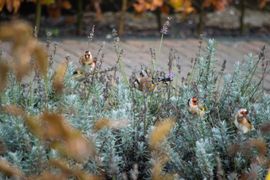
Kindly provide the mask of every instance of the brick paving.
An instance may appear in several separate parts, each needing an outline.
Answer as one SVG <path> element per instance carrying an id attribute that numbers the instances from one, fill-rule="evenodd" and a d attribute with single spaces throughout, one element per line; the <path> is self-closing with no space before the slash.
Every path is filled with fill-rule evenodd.
<path id="1" fill-rule="evenodd" d="M 248 53 L 257 54 L 262 46 L 266 45 L 266 58 L 270 60 L 270 38 L 262 39 L 244 39 L 224 38 L 222 39 L 217 39 L 216 53 L 216 57 L 218 65 L 221 65 L 224 60 L 227 60 L 226 72 L 232 72 L 235 63 L 244 59 Z M 129 75 L 134 70 L 139 69 L 142 64 L 151 65 L 150 48 L 156 49 L 156 54 L 159 48 L 159 39 L 128 39 L 120 43 L 121 48 L 124 50 L 123 59 L 126 71 Z M 196 57 L 198 52 L 199 40 L 197 39 L 187 39 L 171 40 L 173 39 L 166 40 L 165 38 L 160 55 L 157 61 L 157 67 L 164 70 L 167 66 L 170 48 L 175 49 L 176 55 L 180 57 L 180 62 L 182 69 L 182 76 L 185 76 L 191 67 L 191 59 Z M 86 40 L 80 39 L 72 39 L 64 40 L 57 41 L 58 45 L 57 54 L 58 52 L 59 57 L 69 55 L 73 61 L 77 61 L 78 58 L 88 46 Z M 104 59 L 105 65 L 110 66 L 116 63 L 116 54 L 112 42 L 106 42 L 104 49 Z M 101 39 L 90 43 L 90 50 L 95 55 L 103 42 Z M 264 83 L 264 88 L 270 92 L 270 72 L 268 72 L 267 77 Z M 206 47 L 206 42 L 204 42 L 202 47 Z"/>
<path id="2" fill-rule="evenodd" d="M 270 37 L 264 39 L 260 38 L 244 39 L 246 38 L 222 38 L 216 39 L 217 43 L 216 57 L 218 65 L 220 66 L 224 60 L 227 60 L 226 72 L 232 72 L 234 64 L 238 61 L 242 61 L 246 56 L 249 53 L 257 54 L 262 46 L 266 45 L 266 58 L 270 60 Z M 142 64 L 149 65 L 151 64 L 150 48 L 155 49 L 157 54 L 159 46 L 159 39 L 139 39 L 131 38 L 131 39 L 120 41 L 120 46 L 124 50 L 123 59 L 126 73 L 130 75 L 133 70 L 138 70 Z M 198 52 L 199 40 L 197 39 L 165 39 L 163 45 L 160 55 L 157 61 L 157 67 L 163 70 L 167 69 L 167 65 L 170 48 L 175 49 L 176 55 L 180 57 L 180 62 L 182 69 L 182 76 L 185 76 L 190 71 L 191 65 L 191 59 L 196 57 Z M 65 56 L 70 56 L 71 60 L 78 62 L 78 59 L 87 48 L 88 44 L 86 39 L 80 39 L 72 38 L 70 39 L 59 39 L 54 41 L 57 45 L 56 55 L 54 59 L 58 62 L 64 59 Z M 104 54 L 104 60 L 105 66 L 111 66 L 115 64 L 117 58 L 114 49 L 113 43 L 108 40 L 105 44 L 103 52 Z M 95 40 L 89 44 L 89 49 L 95 56 L 100 46 L 105 42 L 101 40 Z M 268 72 L 264 85 L 266 91 L 270 92 L 270 72 Z M 0 44 L 0 48 L 2 49 L 3 55 L 8 54 L 9 52 L 7 47 Z M 203 49 L 206 45 L 206 42 L 203 43 Z"/>

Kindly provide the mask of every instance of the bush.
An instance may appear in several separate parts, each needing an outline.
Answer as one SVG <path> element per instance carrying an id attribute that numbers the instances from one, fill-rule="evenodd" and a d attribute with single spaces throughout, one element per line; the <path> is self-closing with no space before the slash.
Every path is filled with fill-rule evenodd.
<path id="1" fill-rule="evenodd" d="M 216 66 L 215 52 L 216 42 L 210 38 L 206 50 L 201 50 L 194 62 L 191 73 L 180 82 L 178 75 L 172 80 L 161 82 L 166 76 L 166 72 L 158 72 L 151 68 L 143 69 L 152 80 L 156 90 L 138 90 L 134 84 L 134 77 L 129 78 L 125 75 L 121 60 L 122 51 L 115 34 L 115 46 L 118 57 L 117 65 L 106 70 L 102 67 L 103 47 L 98 50 L 97 65 L 93 71 L 85 72 L 82 79 L 78 80 L 74 79 L 74 73 L 76 66 L 71 61 L 66 61 L 54 68 L 50 65 L 48 72 L 45 76 L 35 71 L 34 78 L 25 82 L 18 82 L 12 73 L 8 73 L 8 86 L 1 93 L 0 135 L 2 143 L 0 169 L 3 173 L 2 178 L 11 177 L 50 178 L 64 179 L 70 177 L 81 179 L 93 179 L 97 178 L 118 179 L 130 178 L 135 179 L 174 179 L 182 178 L 186 179 L 219 178 L 251 177 L 262 179 L 266 173 L 269 153 L 268 149 L 269 135 L 270 97 L 262 90 L 262 83 L 268 68 L 268 63 L 264 55 L 264 47 L 257 56 L 249 54 L 243 63 L 236 63 L 235 68 L 232 74 L 225 74 L 226 62 L 220 68 Z M 249 118 L 256 129 L 244 134 L 234 126 L 234 116 L 241 107 L 250 110 Z M 200 116 L 189 112 L 187 102 L 192 97 L 196 97 L 204 107 L 204 115 Z M 174 51 L 170 51 L 169 73 L 176 67 Z M 54 52 L 49 52 L 49 57 L 53 57 Z M 1 71 L 5 68 L 2 64 Z M 261 76 L 257 77 L 260 72 Z"/>

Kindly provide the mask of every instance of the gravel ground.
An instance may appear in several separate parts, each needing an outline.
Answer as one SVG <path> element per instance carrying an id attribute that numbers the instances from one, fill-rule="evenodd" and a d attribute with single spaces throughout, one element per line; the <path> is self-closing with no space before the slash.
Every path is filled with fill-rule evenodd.
<path id="1" fill-rule="evenodd" d="M 234 65 L 237 61 L 242 61 L 246 56 L 249 53 L 257 54 L 262 46 L 266 45 L 266 58 L 270 60 L 270 38 L 265 39 L 259 38 L 217 38 L 217 50 L 216 56 L 219 69 L 224 60 L 227 60 L 226 72 L 232 72 Z M 156 49 L 156 53 L 159 47 L 159 39 L 141 39 L 131 38 L 129 39 L 121 40 L 120 45 L 124 51 L 123 60 L 127 74 L 131 74 L 132 71 L 137 70 L 143 65 L 151 65 L 150 48 Z M 192 38 L 187 39 L 165 39 L 163 45 L 160 55 L 157 61 L 157 67 L 166 71 L 170 49 L 174 49 L 179 60 L 182 70 L 181 76 L 185 77 L 191 68 L 191 59 L 196 57 L 198 52 L 199 40 Z M 78 59 L 84 52 L 87 49 L 88 45 L 86 38 L 83 39 L 79 38 L 60 38 L 52 41 L 51 48 L 53 49 L 55 43 L 57 48 L 55 59 L 56 63 L 62 61 L 67 56 L 78 65 Z M 116 56 L 113 44 L 111 40 L 107 40 L 98 39 L 90 43 L 89 48 L 92 53 L 96 55 L 101 45 L 104 44 L 104 60 L 105 66 L 111 66 L 115 64 L 116 60 Z M 9 57 L 10 52 L 8 46 L 0 43 L 0 47 L 2 50 L 2 57 Z M 270 72 L 268 72 L 266 79 L 264 83 L 264 88 L 270 93 Z M 203 47 L 205 47 L 207 43 L 203 42 Z"/>
<path id="2" fill-rule="evenodd" d="M 219 68 L 225 59 L 227 62 L 226 72 L 232 72 L 235 63 L 244 59 L 248 53 L 257 54 L 262 46 L 266 45 L 266 58 L 270 60 L 270 39 L 249 39 L 221 38 L 216 40 L 217 42 L 217 61 Z M 130 75 L 132 71 L 137 70 L 143 65 L 151 65 L 150 48 L 156 49 L 156 53 L 159 47 L 159 39 L 127 39 L 120 44 L 124 51 L 123 57 L 123 61 L 125 65 L 125 70 Z M 167 66 L 170 49 L 174 49 L 179 58 L 182 69 L 182 76 L 185 76 L 190 71 L 191 65 L 191 59 L 196 57 L 198 52 L 199 40 L 197 39 L 170 39 L 164 41 L 160 56 L 157 62 L 157 66 L 162 70 L 166 70 Z M 59 59 L 63 59 L 64 56 L 69 55 L 74 62 L 78 62 L 78 58 L 88 46 L 87 41 L 80 39 L 62 39 L 57 41 L 58 47 L 57 55 Z M 112 42 L 106 42 L 104 49 L 104 61 L 106 66 L 114 65 L 116 61 L 116 56 Z M 96 40 L 90 44 L 90 49 L 95 55 L 99 48 L 106 41 Z M 268 74 L 264 86 L 267 91 L 270 91 L 270 71 Z M 202 46 L 205 47 L 206 43 Z"/>

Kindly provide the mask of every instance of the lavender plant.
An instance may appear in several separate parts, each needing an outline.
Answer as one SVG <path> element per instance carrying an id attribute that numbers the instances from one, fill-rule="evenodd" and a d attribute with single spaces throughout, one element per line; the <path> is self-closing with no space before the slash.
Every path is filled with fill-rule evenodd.
<path id="1" fill-rule="evenodd" d="M 145 74 L 152 79 L 150 83 L 150 90 L 145 91 L 134 86 L 132 76 L 129 82 L 121 64 L 122 52 L 116 36 L 115 46 L 118 62 L 113 68 L 102 68 L 103 46 L 96 52 L 98 64 L 93 71 L 83 74 L 83 78 L 78 80 L 74 76 L 77 66 L 71 61 L 65 62 L 56 69 L 50 67 L 46 74 L 48 82 L 37 72 L 30 82 L 17 82 L 15 76 L 10 72 L 7 86 L 0 94 L 1 109 L 0 120 L 0 140 L 6 147 L 6 151 L 1 153 L 0 170 L 3 174 L 0 178 L 15 177 L 25 177 L 37 179 L 43 177 L 89 179 L 158 179 L 212 179 L 219 178 L 230 179 L 254 175 L 258 179 L 262 179 L 266 175 L 269 153 L 268 149 L 269 137 L 269 125 L 268 121 L 270 116 L 269 95 L 263 92 L 262 83 L 269 66 L 263 48 L 258 56 L 248 55 L 242 64 L 236 63 L 234 73 L 225 75 L 225 62 L 220 71 L 215 62 L 216 42 L 210 39 L 205 50 L 201 50 L 189 75 L 180 83 L 174 81 L 182 77 L 166 76 L 166 72 L 158 72 L 153 69 Z M 250 119 L 256 129 L 244 134 L 236 128 L 234 122 L 235 114 L 239 108 L 247 108 L 250 112 Z M 196 97 L 202 105 L 201 111 L 205 112 L 201 115 L 190 112 L 188 102 L 192 97 Z M 173 73 L 174 61 L 178 58 L 174 51 L 170 51 L 168 67 L 169 73 Z M 2 164 L 4 158 L 18 168 Z M 46 132 L 39 127 L 39 123 L 47 127 Z M 258 81 L 257 73 L 260 68 L 261 76 Z M 59 148 L 64 141 L 64 149 Z M 56 86 L 58 81 L 62 86 Z M 57 74 L 64 74 L 58 78 Z M 66 148 L 71 151 L 65 153 Z M 19 168 L 22 173 L 17 173 Z M 90 157 L 86 156 L 89 152 Z"/>

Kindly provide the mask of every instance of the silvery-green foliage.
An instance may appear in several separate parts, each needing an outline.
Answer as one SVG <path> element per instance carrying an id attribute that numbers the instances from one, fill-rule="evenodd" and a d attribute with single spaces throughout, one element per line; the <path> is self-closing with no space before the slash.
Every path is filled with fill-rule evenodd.
<path id="1" fill-rule="evenodd" d="M 247 172 L 256 172 L 260 180 L 267 170 L 261 165 L 251 165 L 250 160 L 242 152 L 238 152 L 234 155 L 229 154 L 229 147 L 234 144 L 242 144 L 253 138 L 264 138 L 269 144 L 270 138 L 259 131 L 260 125 L 269 121 L 270 113 L 270 96 L 262 93 L 261 86 L 255 76 L 258 71 L 258 57 L 250 54 L 240 63 L 236 63 L 233 73 L 220 76 L 216 66 L 215 49 L 215 40 L 209 40 L 206 49 L 196 58 L 196 62 L 191 73 L 179 87 L 172 88 L 168 97 L 168 87 L 156 92 L 144 93 L 128 85 L 122 80 L 112 87 L 108 87 L 101 81 L 102 77 L 96 77 L 87 83 L 80 82 L 71 77 L 77 66 L 70 61 L 64 82 L 65 86 L 63 94 L 57 95 L 52 91 L 51 82 L 53 71 L 49 71 L 47 88 L 46 82 L 37 76 L 28 86 L 24 86 L 14 81 L 14 77 L 10 76 L 9 86 L 1 95 L 1 104 L 16 104 L 22 107 L 31 115 L 37 115 L 43 112 L 46 102 L 50 111 L 59 112 L 75 127 L 79 129 L 87 138 L 91 138 L 95 144 L 97 153 L 96 160 L 92 159 L 85 163 L 83 169 L 89 172 L 99 174 L 102 169 L 106 174 L 106 178 L 122 179 L 123 172 L 130 177 L 134 165 L 138 166 L 138 179 L 146 179 L 151 177 L 152 157 L 148 142 L 155 123 L 169 117 L 175 118 L 176 123 L 166 141 L 162 145 L 169 158 L 163 168 L 164 172 L 175 174 L 184 179 L 210 179 L 216 177 L 217 165 L 216 157 L 220 158 L 225 177 L 231 179 Z M 59 154 L 55 151 L 46 149 L 44 145 L 28 131 L 22 120 L 5 114 L 0 114 L 0 135 L 9 150 L 2 156 L 4 157 L 27 173 L 39 173 L 43 168 L 36 169 L 37 164 L 41 164 L 52 158 L 58 158 Z M 249 116 L 256 130 L 246 134 L 239 133 L 233 123 L 235 113 L 241 106 L 250 110 Z M 101 118 L 107 118 L 111 121 L 120 121 L 127 122 L 127 126 L 117 129 L 104 128 L 96 133 L 93 129 L 95 122 Z M 205 116 L 199 117 L 190 113 L 187 107 L 187 100 L 194 96 L 198 97 L 200 102 L 206 107 Z M 48 97 L 44 96 L 47 90 Z M 118 52 L 118 39 L 116 48 Z"/>
<path id="2" fill-rule="evenodd" d="M 261 101 L 254 104 L 252 104 L 252 106 L 254 110 L 257 115 L 255 120 L 256 120 L 256 124 L 259 124 L 269 122 L 269 116 L 268 116 L 270 113 L 270 96 L 269 96 L 265 94 L 261 100 Z"/>
<path id="3" fill-rule="evenodd" d="M 200 169 L 200 172 L 203 178 L 212 179 L 214 175 L 214 172 L 213 172 L 215 164 L 214 160 L 215 154 L 213 154 L 214 149 L 212 148 L 214 147 L 211 141 L 211 139 L 207 138 L 209 139 L 201 139 L 197 141 L 196 142 L 196 151 L 195 149 L 196 155 L 196 160 Z"/>
<path id="4" fill-rule="evenodd" d="M 25 127 L 23 121 L 20 119 L 15 118 L 5 116 L 7 117 L 1 117 L 7 120 L 7 122 L 1 124 L 0 129 L 0 136 L 4 141 L 7 147 L 8 151 L 5 157 L 12 163 L 16 165 L 26 173 L 29 174 L 41 172 L 44 169 L 40 166 L 42 162 L 47 160 L 45 149 L 36 138 L 31 135 L 29 131 Z"/>
<path id="5" fill-rule="evenodd" d="M 249 55 L 245 57 L 244 62 L 240 62 L 238 61 L 235 65 L 234 72 L 230 75 L 225 75 L 224 78 L 224 82 L 223 89 L 221 95 L 221 103 L 222 101 L 221 107 L 222 109 L 227 107 L 230 106 L 231 110 L 230 110 L 232 113 L 234 108 L 245 107 L 249 108 L 249 102 L 255 98 L 259 100 L 259 98 L 263 95 L 261 86 L 259 89 L 256 88 L 262 84 L 258 84 L 259 80 L 258 79 L 255 75 L 257 71 L 258 68 L 258 64 L 261 60 L 251 54 L 249 54 Z M 224 112 L 226 112 L 225 109 Z"/>
<path id="6" fill-rule="evenodd" d="M 234 169 L 236 172 L 243 171 L 243 170 L 242 168 L 247 166 L 247 160 L 244 156 L 243 154 L 239 153 L 237 153 L 234 158 L 233 165 L 234 163 Z M 246 169 L 247 171 L 247 168 Z"/>
<path id="7" fill-rule="evenodd" d="M 212 129 L 213 139 L 217 147 L 220 151 L 224 153 L 229 145 L 230 145 L 233 134 L 229 128 L 228 127 L 226 121 L 222 121 L 219 125 L 218 127 L 213 127 Z"/>
<path id="8" fill-rule="evenodd" d="M 111 111 L 110 113 L 112 118 L 115 119 L 128 119 L 132 118 L 131 115 L 132 110 L 132 106 L 131 101 L 132 101 L 130 96 L 129 87 L 128 87 L 122 82 L 121 81 L 118 85 L 117 90 L 118 105 L 117 109 Z"/>
<path id="9" fill-rule="evenodd" d="M 207 47 L 206 52 L 202 52 L 204 53 L 200 55 L 202 56 L 197 57 L 197 63 L 195 64 L 194 75 L 193 74 L 197 87 L 198 85 L 198 90 L 201 96 L 209 98 L 210 100 L 212 95 L 215 90 L 215 85 L 217 78 L 216 68 L 215 63 L 216 65 L 215 53 L 216 51 L 215 46 L 216 42 L 212 39 L 209 39 Z"/>

